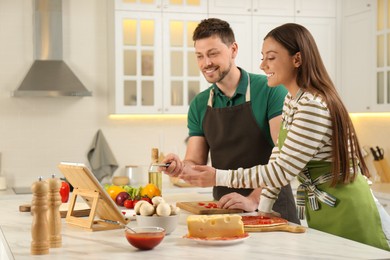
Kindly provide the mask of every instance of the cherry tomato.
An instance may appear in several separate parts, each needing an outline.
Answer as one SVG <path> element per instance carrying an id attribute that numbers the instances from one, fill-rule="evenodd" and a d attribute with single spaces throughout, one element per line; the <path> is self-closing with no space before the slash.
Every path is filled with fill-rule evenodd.
<path id="1" fill-rule="evenodd" d="M 132 209 L 134 208 L 134 204 L 135 204 L 133 200 L 129 199 L 128 199 L 124 201 L 124 205 L 123 206 L 128 209 Z"/>

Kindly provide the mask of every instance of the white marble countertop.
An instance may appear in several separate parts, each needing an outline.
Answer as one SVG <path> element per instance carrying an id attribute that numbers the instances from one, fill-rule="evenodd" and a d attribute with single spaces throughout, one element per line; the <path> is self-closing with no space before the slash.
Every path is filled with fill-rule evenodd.
<path id="1" fill-rule="evenodd" d="M 371 186 L 371 188 L 376 197 L 379 198 L 390 200 L 390 183 L 373 183 Z"/>
<path id="2" fill-rule="evenodd" d="M 215 258 L 224 259 L 314 259 L 390 259 L 390 252 L 385 251 L 359 243 L 314 230 L 309 228 L 306 233 L 300 234 L 281 232 L 250 233 L 250 237 L 241 243 L 227 246 L 211 246 L 203 245 L 181 238 L 187 233 L 186 220 L 188 213 L 182 211 L 179 225 L 175 231 L 165 237 L 161 244 L 151 251 L 140 251 L 128 244 L 123 230 L 98 231 L 94 232 L 86 231 L 68 225 L 63 218 L 62 233 L 62 247 L 50 249 L 49 255 L 34 256 L 30 255 L 31 231 L 32 217 L 30 213 L 19 212 L 19 205 L 31 202 L 32 195 L 22 195 L 2 194 L 0 198 L 0 206 L 2 210 L 0 217 L 0 259 L 101 259 L 129 259 L 133 258 L 144 259 L 211 259 Z M 211 199 L 211 193 L 206 189 L 181 188 L 173 189 L 165 190 L 164 197 L 169 202 L 207 200 Z M 134 220 L 129 225 L 137 225 Z"/>

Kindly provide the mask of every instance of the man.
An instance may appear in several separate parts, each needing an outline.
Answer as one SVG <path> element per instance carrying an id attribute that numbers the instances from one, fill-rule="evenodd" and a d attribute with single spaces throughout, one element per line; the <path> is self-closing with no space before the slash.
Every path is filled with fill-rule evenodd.
<path id="1" fill-rule="evenodd" d="M 268 88 L 266 76 L 248 73 L 235 65 L 235 59 L 239 50 L 232 29 L 227 22 L 214 18 L 209 18 L 201 21 L 193 33 L 195 52 L 199 68 L 208 82 L 213 84 L 208 89 L 198 94 L 191 103 L 188 115 L 189 136 L 185 158 L 182 162 L 177 155 L 169 154 L 163 161 L 172 163 L 165 171 L 168 175 L 175 176 L 186 171 L 186 166 L 197 164 L 206 164 L 209 152 L 212 166 L 219 169 L 235 169 L 240 167 L 247 168 L 255 165 L 267 163 L 279 132 L 283 102 L 287 91 L 283 86 Z M 213 197 L 217 200 L 220 208 L 238 208 L 247 211 L 255 211 L 259 204 L 261 189 L 233 189 L 225 187 L 213 187 Z M 282 190 L 273 210 L 280 213 L 282 217 L 292 222 L 299 223 L 296 212 L 295 203 L 290 186 L 286 186 Z"/>

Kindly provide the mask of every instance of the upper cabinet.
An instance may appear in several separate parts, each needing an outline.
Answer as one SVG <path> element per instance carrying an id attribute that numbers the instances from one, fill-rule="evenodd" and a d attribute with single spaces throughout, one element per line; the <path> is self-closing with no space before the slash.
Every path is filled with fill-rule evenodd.
<path id="1" fill-rule="evenodd" d="M 116 0 L 115 6 L 111 6 L 111 20 L 115 22 L 109 26 L 113 29 L 113 35 L 108 38 L 113 40 L 110 44 L 110 50 L 114 50 L 110 56 L 110 80 L 114 85 L 111 100 L 112 112 L 118 114 L 186 114 L 190 102 L 195 95 L 208 86 L 197 67 L 192 38 L 192 33 L 200 20 L 206 18 L 206 1 L 172 1 L 142 1 Z M 189 10 L 195 11 L 189 15 Z"/>
<path id="2" fill-rule="evenodd" d="M 294 12 L 296 17 L 336 17 L 337 10 L 336 1 L 334 0 L 295 0 L 295 8 Z"/>
<path id="3" fill-rule="evenodd" d="M 341 52 L 342 66 L 341 68 L 343 97 L 350 112 L 390 112 L 390 0 L 344 0 L 342 7 L 342 41 Z"/>
<path id="4" fill-rule="evenodd" d="M 196 13 L 207 14 L 207 0 L 147 0 L 115 0 L 115 10 L 134 11 L 163 11 L 185 13 Z"/>
<path id="5" fill-rule="evenodd" d="M 318 46 L 325 64 L 333 80 L 336 81 L 336 38 L 337 34 L 336 25 L 336 15 L 338 6 L 336 0 L 284 0 L 276 1 L 254 0 L 233 1 L 215 0 L 209 0 L 209 17 L 217 17 L 228 21 L 233 28 L 239 48 L 236 64 L 253 73 L 265 73 L 259 69 L 262 56 L 261 51 L 263 40 L 267 33 L 274 28 L 285 23 L 292 22 L 300 23 L 310 30 L 316 40 Z"/>
<path id="6" fill-rule="evenodd" d="M 280 0 L 276 1 L 254 0 L 229 1 L 221 0 L 116 0 L 109 2 L 109 51 L 109 81 L 112 86 L 110 92 L 111 112 L 118 114 L 186 114 L 190 103 L 195 95 L 209 86 L 198 68 L 193 47 L 192 34 L 198 23 L 203 19 L 211 17 L 217 17 L 228 21 L 233 28 L 239 48 L 236 64 L 249 72 L 258 73 L 263 73 L 259 67 L 262 58 L 261 50 L 264 37 L 272 29 L 282 24 L 290 22 L 300 23 L 310 30 L 316 40 L 326 67 L 334 81 L 337 82 L 338 65 L 336 40 L 339 35 L 336 22 L 340 4 L 335 0 Z"/>
<path id="7" fill-rule="evenodd" d="M 263 0 L 245 0 L 237 1 L 215 0 L 209 0 L 209 12 L 211 15 L 218 14 L 248 15 L 264 15 L 268 16 L 272 15 L 293 16 L 294 14 L 294 0 L 265 1 Z"/>
<path id="8" fill-rule="evenodd" d="M 380 111 L 390 111 L 390 0 L 378 0 L 376 8 L 376 15 L 375 19 L 374 24 L 376 24 L 375 29 L 376 33 L 375 37 L 376 43 L 376 60 L 375 64 L 376 88 L 376 96 L 374 97 L 375 105 L 375 110 Z"/>
<path id="9" fill-rule="evenodd" d="M 374 11 L 375 1 L 368 0 L 362 1 L 348 0 L 344 0 L 342 7 L 342 16 L 341 55 L 341 81 L 342 97 L 349 112 L 367 112 L 374 111 L 373 103 L 373 98 L 375 94 L 375 57 L 374 36 L 375 32 L 374 21 Z"/>

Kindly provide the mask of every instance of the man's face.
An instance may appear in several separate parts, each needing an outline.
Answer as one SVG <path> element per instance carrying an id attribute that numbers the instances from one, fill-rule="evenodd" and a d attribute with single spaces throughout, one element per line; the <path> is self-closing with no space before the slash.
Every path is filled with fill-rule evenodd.
<path id="1" fill-rule="evenodd" d="M 199 68 L 203 74 L 206 80 L 210 83 L 216 83 L 222 81 L 229 72 L 234 63 L 234 59 L 236 55 L 237 51 L 237 46 L 235 42 L 229 47 L 224 44 L 219 37 L 215 36 L 211 37 L 202 39 L 195 41 L 195 53 L 197 60 Z"/>

